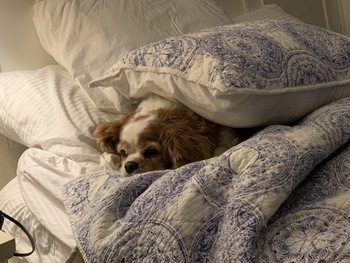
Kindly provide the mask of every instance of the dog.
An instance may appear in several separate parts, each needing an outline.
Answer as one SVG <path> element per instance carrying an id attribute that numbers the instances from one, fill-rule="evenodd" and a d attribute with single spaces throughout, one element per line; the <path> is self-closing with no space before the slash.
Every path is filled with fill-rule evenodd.
<path id="1" fill-rule="evenodd" d="M 135 174 L 156 170 L 173 169 L 180 167 L 186 164 L 210 158 L 219 155 L 227 150 L 241 141 L 239 136 L 234 129 L 219 125 L 205 119 L 183 105 L 169 100 L 156 95 L 151 95 L 142 101 L 138 106 L 135 111 L 121 118 L 111 122 L 98 125 L 94 133 L 98 148 L 103 152 L 119 155 L 120 157 L 119 170 L 122 176 L 131 176 Z"/>

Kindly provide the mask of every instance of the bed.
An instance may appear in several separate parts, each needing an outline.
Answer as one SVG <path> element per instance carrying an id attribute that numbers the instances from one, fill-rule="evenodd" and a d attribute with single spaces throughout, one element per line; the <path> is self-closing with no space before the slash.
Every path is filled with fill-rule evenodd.
<path id="1" fill-rule="evenodd" d="M 0 209 L 20 221 L 32 234 L 36 243 L 36 251 L 27 258 L 15 258 L 19 262 L 97 262 L 350 262 L 350 200 L 348 175 L 350 171 L 350 38 L 342 34 L 328 29 L 307 23 L 288 13 L 276 4 L 263 5 L 264 1 L 215 1 L 210 0 L 148 1 L 71 1 L 39 0 L 32 3 L 13 1 L 12 9 L 27 27 L 32 20 L 34 26 L 25 30 L 32 33 L 24 49 L 5 42 L 8 61 L 1 61 L 3 71 L 0 75 L 0 132 L 7 137 L 28 147 L 18 161 L 17 176 L 0 191 Z M 116 156 L 99 152 L 92 134 L 97 124 L 119 118 L 131 111 L 143 97 L 151 93 L 181 102 L 202 116 L 218 123 L 239 129 L 258 128 L 258 132 L 220 156 L 186 165 L 178 169 L 150 172 L 129 177 L 120 177 L 115 168 Z M 18 251 L 30 251 L 30 243 L 24 234 L 7 220 L 2 229 L 14 236 Z"/>

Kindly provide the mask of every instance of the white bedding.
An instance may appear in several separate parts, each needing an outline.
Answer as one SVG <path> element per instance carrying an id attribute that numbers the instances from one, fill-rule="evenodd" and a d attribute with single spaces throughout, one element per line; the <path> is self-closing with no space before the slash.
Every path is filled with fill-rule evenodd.
<path id="1" fill-rule="evenodd" d="M 20 222 L 32 233 L 34 238 L 36 241 L 36 249 L 34 253 L 28 257 L 25 258 L 28 262 L 33 263 L 63 262 L 67 259 L 72 247 L 64 242 L 63 242 L 58 239 L 46 228 L 36 218 L 31 212 L 23 198 L 17 177 L 15 178 L 3 188 L 0 193 L 0 206 L 2 210 Z M 13 224 L 6 220 L 5 220 L 3 228 L 4 231 L 9 233 L 16 238 L 16 248 L 18 252 L 27 252 L 31 251 L 31 247 L 29 241 L 23 232 Z M 25 259 L 17 258 L 21 261 Z"/>
<path id="2" fill-rule="evenodd" d="M 8 213 L 23 223 L 34 236 L 37 246 L 34 254 L 26 258 L 28 262 L 36 263 L 59 262 L 65 262 L 73 248 L 76 246 L 72 233 L 67 215 L 64 208 L 61 196 L 61 187 L 73 179 L 97 169 L 102 170 L 113 170 L 113 163 L 112 156 L 107 154 L 99 155 L 95 155 L 95 163 L 99 163 L 98 167 L 89 168 L 83 163 L 76 162 L 68 158 L 64 157 L 38 149 L 31 148 L 24 152 L 18 163 L 17 178 L 13 179 L 0 193 L 0 206 L 3 211 Z M 5 220 L 4 229 L 16 237 L 16 244 L 19 252 L 23 252 L 30 251 L 31 247 L 29 242 L 24 234 L 12 224 Z"/>
<path id="3" fill-rule="evenodd" d="M 81 57 L 87 54 L 66 49 L 65 43 L 53 42 L 54 47 L 45 46 L 48 51 L 56 51 L 55 57 L 60 63 L 65 65 L 70 71 L 66 70 L 62 65 L 50 66 L 39 70 L 2 73 L 0 77 L 0 103 L 2 107 L 0 113 L 0 132 L 9 137 L 29 147 L 35 147 L 26 151 L 21 158 L 18 165 L 18 176 L 0 191 L 0 209 L 19 220 L 33 233 L 37 245 L 35 253 L 26 259 L 30 263 L 38 263 L 65 262 L 76 245 L 64 207 L 61 195 L 61 187 L 70 181 L 91 172 L 113 170 L 113 156 L 105 154 L 101 155 L 96 149 L 92 134 L 94 127 L 98 123 L 114 119 L 118 115 L 105 113 L 98 110 L 93 106 L 85 95 L 90 92 L 90 99 L 92 99 L 93 90 L 86 90 L 88 81 L 91 77 L 95 77 L 94 68 L 99 71 L 97 75 L 104 71 L 111 65 L 98 64 L 91 64 L 90 76 L 84 76 L 85 65 L 81 64 Z M 239 18 L 235 21 L 248 21 L 260 18 L 268 19 L 275 18 L 283 20 L 294 20 L 276 6 L 272 6 L 252 15 Z M 4 229 L 16 237 L 17 246 L 19 251 L 30 251 L 29 243 L 22 232 L 9 223 L 5 221 Z M 102 109 L 108 109 L 111 105 L 103 105 L 103 99 L 94 103 Z M 48 25 L 47 21 L 42 21 L 36 16 L 36 23 L 40 23 L 40 27 Z M 60 13 L 56 13 L 55 22 L 68 21 L 60 18 Z M 41 38 L 45 39 L 46 28 L 41 28 Z M 114 57 L 109 57 L 109 64 L 116 62 Z M 44 1 L 38 1 L 39 7 L 43 7 Z M 65 4 L 80 1 L 61 1 Z M 96 0 L 84 1 L 90 5 Z M 63 23 L 57 27 L 63 26 L 63 30 L 67 30 Z M 60 34 L 49 36 L 61 38 Z M 114 42 L 106 39 L 107 45 Z M 83 38 L 81 42 L 91 44 Z M 97 55 L 93 52 L 89 49 L 90 55 Z M 75 55 L 70 57 L 70 50 Z M 87 34 L 90 41 L 91 32 Z M 118 57 L 123 54 L 113 54 Z M 83 89 L 78 88 L 83 83 Z M 98 190 L 100 185 L 94 185 Z M 74 37 L 73 45 L 77 42 Z M 225 24 L 220 20 L 218 24 Z M 96 56 L 99 62 L 101 57 Z M 132 32 L 137 37 L 138 33 Z M 159 39 L 163 38 L 162 33 Z M 79 13 L 78 18 L 82 18 Z M 64 52 L 64 56 L 59 55 Z"/>
<path id="4" fill-rule="evenodd" d="M 116 110 L 111 104 L 109 94 L 96 90 L 88 89 L 88 82 L 100 75 L 113 65 L 114 61 L 122 57 L 134 49 L 145 44 L 160 40 L 169 36 L 179 35 L 218 25 L 228 24 L 232 22 L 218 6 L 216 2 L 211 0 L 179 0 L 175 1 L 169 0 L 156 1 L 152 0 L 124 0 L 120 1 L 110 0 L 91 0 L 87 1 L 75 0 L 48 0 L 38 1 L 34 8 L 34 14 L 33 19 L 41 42 L 44 47 L 59 63 L 65 67 L 91 100 L 98 108 L 112 111 Z M 117 107 L 118 111 L 125 110 Z"/>

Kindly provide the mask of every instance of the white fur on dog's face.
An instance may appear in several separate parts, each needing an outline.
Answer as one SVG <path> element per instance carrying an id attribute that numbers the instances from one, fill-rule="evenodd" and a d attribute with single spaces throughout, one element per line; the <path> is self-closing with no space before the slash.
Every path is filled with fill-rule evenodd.
<path id="1" fill-rule="evenodd" d="M 136 173 L 140 173 L 155 170 L 176 168 L 188 163 L 206 159 L 212 157 L 215 149 L 219 145 L 220 130 L 220 126 L 206 120 L 180 105 L 156 96 L 151 96 L 140 104 L 136 111 L 122 118 L 109 123 L 100 124 L 94 132 L 98 145 L 101 151 L 117 154 L 121 157 L 120 168 L 120 173 L 124 176 L 130 176 Z"/>
<path id="2" fill-rule="evenodd" d="M 118 145 L 117 150 L 120 154 L 122 151 L 126 151 L 129 158 L 125 158 L 132 160 L 131 156 L 135 156 L 137 159 L 140 154 L 137 148 L 139 137 L 140 139 L 140 135 L 148 126 L 150 121 L 154 120 L 154 116 L 146 116 L 146 117 L 139 119 L 138 120 L 134 118 L 128 122 L 122 127 L 119 138 L 120 140 Z"/>
<path id="3" fill-rule="evenodd" d="M 156 170 L 170 168 L 170 161 L 165 161 L 170 158 L 163 156 L 163 150 L 160 144 L 152 138 L 147 138 L 144 134 L 148 129 L 154 120 L 155 115 L 148 115 L 134 114 L 136 115 L 123 125 L 119 138 L 120 140 L 117 146 L 117 154 L 121 157 L 120 172 L 123 176 L 128 176 L 145 171 Z"/>

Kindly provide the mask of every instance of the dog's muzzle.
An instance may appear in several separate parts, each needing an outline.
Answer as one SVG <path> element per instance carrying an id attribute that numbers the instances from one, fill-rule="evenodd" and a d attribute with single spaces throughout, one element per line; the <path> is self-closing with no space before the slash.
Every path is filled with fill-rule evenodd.
<path id="1" fill-rule="evenodd" d="M 129 162 L 126 162 L 124 166 L 125 170 L 128 174 L 130 174 L 134 172 L 138 169 L 139 165 L 138 163 L 131 161 L 127 161 Z"/>

